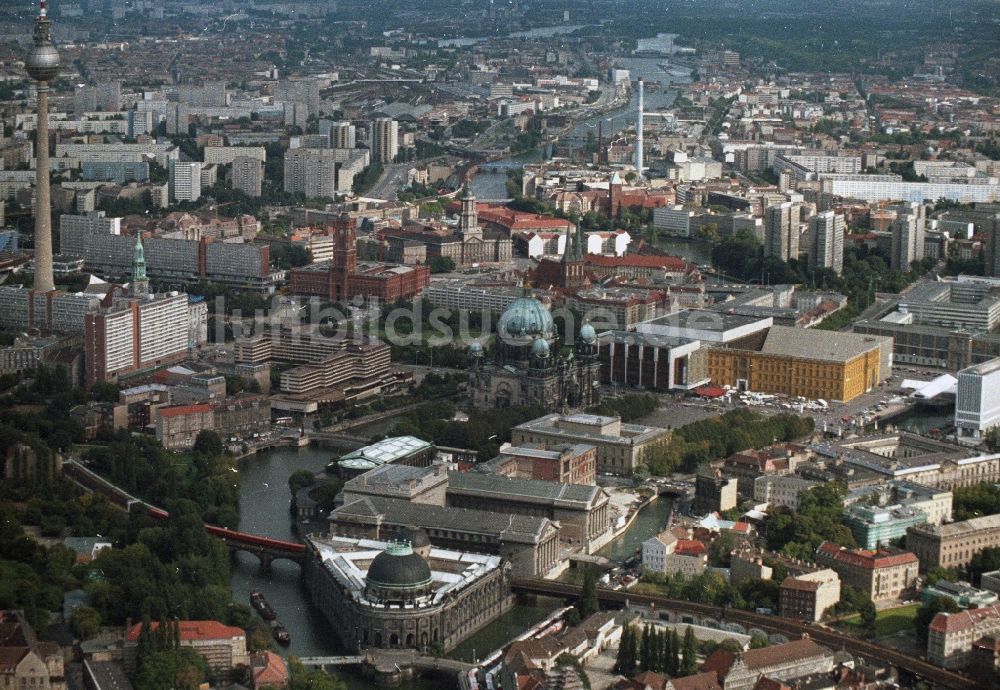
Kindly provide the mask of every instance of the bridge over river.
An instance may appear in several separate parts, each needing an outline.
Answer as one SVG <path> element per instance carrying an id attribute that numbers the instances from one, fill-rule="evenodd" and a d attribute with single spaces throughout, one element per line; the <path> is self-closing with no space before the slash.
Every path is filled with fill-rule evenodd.
<path id="1" fill-rule="evenodd" d="M 363 675 L 373 680 L 377 685 L 395 685 L 406 679 L 422 673 L 438 673 L 456 676 L 459 687 L 468 687 L 465 681 L 471 672 L 477 670 L 477 666 L 456 660 L 421 655 L 415 650 L 396 650 L 372 649 L 362 655 L 319 657 L 304 657 L 299 660 L 305 665 L 323 668 L 327 667 L 360 666 Z"/>

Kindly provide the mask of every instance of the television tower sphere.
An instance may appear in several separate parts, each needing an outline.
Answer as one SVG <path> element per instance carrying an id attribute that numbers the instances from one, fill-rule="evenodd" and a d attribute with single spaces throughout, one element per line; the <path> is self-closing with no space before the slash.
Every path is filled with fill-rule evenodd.
<path id="1" fill-rule="evenodd" d="M 46 15 L 43 2 L 43 8 L 41 14 L 36 18 L 34 36 L 34 45 L 26 61 L 26 68 L 28 73 L 34 80 L 42 82 L 49 82 L 57 77 L 60 65 L 60 56 L 50 40 L 49 33 L 49 21 Z"/>

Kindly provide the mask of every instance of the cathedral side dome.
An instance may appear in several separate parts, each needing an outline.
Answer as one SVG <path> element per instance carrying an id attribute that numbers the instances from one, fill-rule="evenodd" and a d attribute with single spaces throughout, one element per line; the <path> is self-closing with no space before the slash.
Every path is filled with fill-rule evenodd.
<path id="1" fill-rule="evenodd" d="M 549 343 L 543 338 L 537 338 L 532 344 L 531 349 L 531 353 L 534 357 L 541 358 L 548 358 L 550 351 Z"/>

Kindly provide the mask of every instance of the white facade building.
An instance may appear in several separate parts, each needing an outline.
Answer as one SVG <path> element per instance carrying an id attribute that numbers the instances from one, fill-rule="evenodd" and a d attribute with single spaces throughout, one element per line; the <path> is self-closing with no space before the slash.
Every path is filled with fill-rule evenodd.
<path id="1" fill-rule="evenodd" d="M 200 198 L 202 177 L 202 162 L 186 162 L 170 161 L 170 197 L 175 201 L 195 201 Z"/>
<path id="2" fill-rule="evenodd" d="M 1000 424 L 1000 357 L 962 370 L 958 374 L 955 415 L 956 434 L 960 441 L 980 442 L 988 430 Z"/>
<path id="3" fill-rule="evenodd" d="M 660 573 L 666 573 L 667 557 L 672 554 L 677 543 L 677 538 L 669 532 L 664 532 L 643 542 L 642 547 L 642 569 Z"/>

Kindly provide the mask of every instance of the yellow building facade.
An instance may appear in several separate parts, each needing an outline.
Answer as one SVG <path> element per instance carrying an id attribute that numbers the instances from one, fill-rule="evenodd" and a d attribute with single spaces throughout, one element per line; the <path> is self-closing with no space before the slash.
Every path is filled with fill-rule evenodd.
<path id="1" fill-rule="evenodd" d="M 882 353 L 877 345 L 869 350 L 845 356 L 844 360 L 822 359 L 803 355 L 795 355 L 734 348 L 709 348 L 708 353 L 708 373 L 713 384 L 758 392 L 847 402 L 877 386 L 890 373 L 882 371 Z"/>

